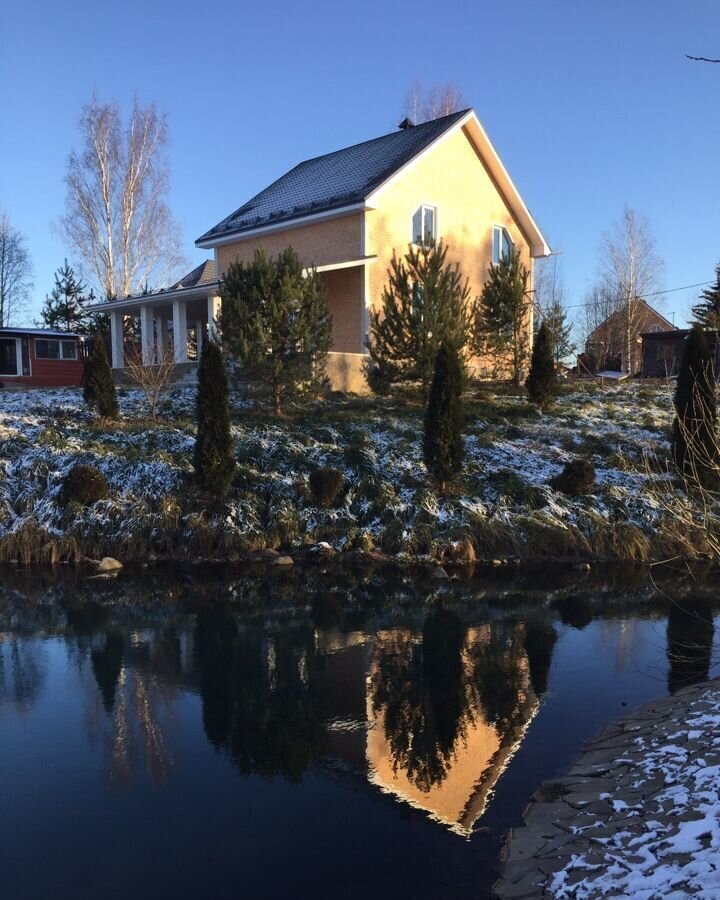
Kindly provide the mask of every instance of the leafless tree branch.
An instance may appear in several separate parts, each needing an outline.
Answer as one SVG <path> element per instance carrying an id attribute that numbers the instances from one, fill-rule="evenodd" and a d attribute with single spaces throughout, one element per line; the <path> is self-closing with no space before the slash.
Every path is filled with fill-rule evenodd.
<path id="1" fill-rule="evenodd" d="M 94 98 L 83 110 L 79 124 L 84 143 L 82 151 L 70 153 L 66 178 L 66 211 L 60 222 L 61 231 L 83 261 L 102 296 L 107 298 L 124 297 L 141 289 L 147 282 L 165 285 L 185 262 L 181 255 L 179 234 L 166 203 L 169 181 L 169 166 L 166 154 L 168 137 L 165 117 L 159 114 L 154 105 L 143 107 L 135 99 L 126 130 L 122 126 L 119 108 L 116 102 L 103 104 Z"/>

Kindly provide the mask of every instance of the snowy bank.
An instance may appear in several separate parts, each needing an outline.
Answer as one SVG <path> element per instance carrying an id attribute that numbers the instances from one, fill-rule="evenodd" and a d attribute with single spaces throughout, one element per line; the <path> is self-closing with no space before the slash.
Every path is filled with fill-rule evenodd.
<path id="1" fill-rule="evenodd" d="M 543 785 L 525 815 L 526 827 L 514 830 L 506 849 L 502 877 L 494 888 L 498 897 L 550 897 L 580 900 L 609 897 L 655 898 L 720 897 L 720 679 L 686 689 L 671 697 L 644 706 L 604 732 L 586 747 L 583 755 L 567 775 Z"/>
<path id="2" fill-rule="evenodd" d="M 49 561 L 108 555 L 139 560 L 151 554 L 172 557 L 233 557 L 264 548 L 292 551 L 304 545 L 327 541 L 334 550 L 370 550 L 412 558 L 602 558 L 644 560 L 688 553 L 688 534 L 678 541 L 663 498 L 675 491 L 665 473 L 648 468 L 647 457 L 667 458 L 672 409 L 668 389 L 662 386 L 625 385 L 601 391 L 592 385 L 564 393 L 553 412 L 542 415 L 519 396 L 481 391 L 468 399 L 465 467 L 452 492 L 441 498 L 429 489 L 421 452 L 422 408 L 413 398 L 353 398 L 307 405 L 282 420 L 273 419 L 240 397 L 233 398 L 233 430 L 238 471 L 225 506 L 208 510 L 192 490 L 195 390 L 178 388 L 162 401 L 160 422 L 148 422 L 142 396 L 135 390 L 120 391 L 122 421 L 105 428 L 84 408 L 80 392 L 72 389 L 0 394 L 0 560 Z M 61 485 L 66 473 L 79 462 L 101 469 L 110 486 L 111 496 L 88 507 L 62 506 Z M 553 489 L 548 483 L 577 455 L 592 460 L 598 481 L 586 496 L 569 497 Z M 329 508 L 317 505 L 309 488 L 309 473 L 318 466 L 340 469 L 345 483 L 337 502 Z M 691 551 L 704 552 L 701 527 Z"/>

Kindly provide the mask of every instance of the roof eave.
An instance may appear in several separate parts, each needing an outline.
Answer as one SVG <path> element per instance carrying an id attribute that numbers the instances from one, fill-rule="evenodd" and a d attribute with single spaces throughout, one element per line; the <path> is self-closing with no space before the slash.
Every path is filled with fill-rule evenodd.
<path id="1" fill-rule="evenodd" d="M 201 249 L 209 249 L 257 236 L 290 229 L 320 221 L 332 219 L 371 208 L 363 201 L 357 203 L 349 204 L 324 211 L 308 214 L 263 225 L 253 228 L 225 233 L 214 236 L 207 233 L 195 241 L 195 246 Z"/>
<path id="2" fill-rule="evenodd" d="M 200 285 L 172 290 L 160 291 L 138 295 L 116 300 L 103 301 L 83 307 L 86 311 L 105 312 L 122 311 L 145 305 L 160 305 L 164 302 L 183 299 L 189 300 L 200 299 L 205 296 L 218 295 L 220 284 L 218 280 Z"/>
<path id="3" fill-rule="evenodd" d="M 535 258 L 550 256 L 552 252 L 549 245 L 529 211 L 493 146 L 474 111 L 470 109 L 465 115 L 450 125 L 430 143 L 398 169 L 367 196 L 366 202 L 374 202 L 381 193 L 441 142 L 459 129 L 467 128 L 477 150 L 511 209 L 530 244 L 531 256 Z"/>

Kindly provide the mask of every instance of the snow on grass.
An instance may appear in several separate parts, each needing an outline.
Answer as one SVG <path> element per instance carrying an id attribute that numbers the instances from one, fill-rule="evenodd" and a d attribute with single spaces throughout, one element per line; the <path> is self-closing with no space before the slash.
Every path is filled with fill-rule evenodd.
<path id="1" fill-rule="evenodd" d="M 564 395 L 555 411 L 541 416 L 524 398 L 500 395 L 469 403 L 464 470 L 452 493 L 439 498 L 429 489 L 422 457 L 422 410 L 418 405 L 373 400 L 311 406 L 289 419 L 276 420 L 241 396 L 232 397 L 233 426 L 238 472 L 224 511 L 198 514 L 189 480 L 194 440 L 195 389 L 179 386 L 161 399 L 159 424 L 149 423 L 144 396 L 137 390 L 120 389 L 121 423 L 103 428 L 84 406 L 80 389 L 0 393 L 0 466 L 8 473 L 0 498 L 0 535 L 31 517 L 47 528 L 61 529 L 68 518 L 59 503 L 61 481 L 77 462 L 97 466 L 107 477 L 116 506 L 111 517 L 103 507 L 101 524 L 110 538 L 115 525 L 153 531 L 143 516 L 163 516 L 167 497 L 179 497 L 183 529 L 216 528 L 225 541 L 250 534 L 285 546 L 325 539 L 338 549 L 371 544 L 400 553 L 425 554 L 485 525 L 493 542 L 501 525 L 524 534 L 531 519 L 543 528 L 592 530 L 600 523 L 622 522 L 634 524 L 651 534 L 663 512 L 647 485 L 649 477 L 642 462 L 647 451 L 666 454 L 672 408 L 665 390 L 627 385 L 601 392 L 582 390 Z M 589 496 L 571 499 L 547 484 L 577 454 L 592 459 L 598 483 Z M 308 475 L 317 465 L 338 468 L 345 476 L 345 490 L 335 509 L 315 507 L 308 486 Z M 87 530 L 101 513 L 99 506 L 74 515 Z"/>

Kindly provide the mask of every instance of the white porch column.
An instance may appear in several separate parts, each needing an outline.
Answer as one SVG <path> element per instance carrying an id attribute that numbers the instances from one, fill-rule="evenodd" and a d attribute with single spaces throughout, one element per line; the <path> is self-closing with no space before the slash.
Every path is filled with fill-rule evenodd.
<path id="1" fill-rule="evenodd" d="M 173 301 L 173 331 L 174 357 L 176 363 L 183 363 L 187 362 L 187 314 L 185 301 L 179 300 Z"/>
<path id="2" fill-rule="evenodd" d="M 121 313 L 117 311 L 110 311 L 110 318 L 111 354 L 111 362 L 112 368 L 124 368 L 124 341 L 123 318 Z"/>
<path id="3" fill-rule="evenodd" d="M 213 342 L 219 342 L 219 333 L 218 324 L 220 319 L 221 307 L 221 298 L 218 296 L 211 296 L 207 298 L 208 314 L 208 339 Z"/>
<path id="4" fill-rule="evenodd" d="M 142 358 L 144 365 L 153 365 L 155 361 L 154 320 L 152 308 L 147 304 L 140 307 L 140 324 L 141 336 Z"/>
<path id="5" fill-rule="evenodd" d="M 157 317 L 158 341 L 158 355 L 159 359 L 168 352 L 170 344 L 169 329 L 168 330 L 169 316 L 165 310 L 159 310 Z"/>
<path id="6" fill-rule="evenodd" d="M 203 349 L 204 337 L 204 322 L 198 319 L 195 323 L 196 336 L 197 356 L 198 363 L 201 358 Z"/>

